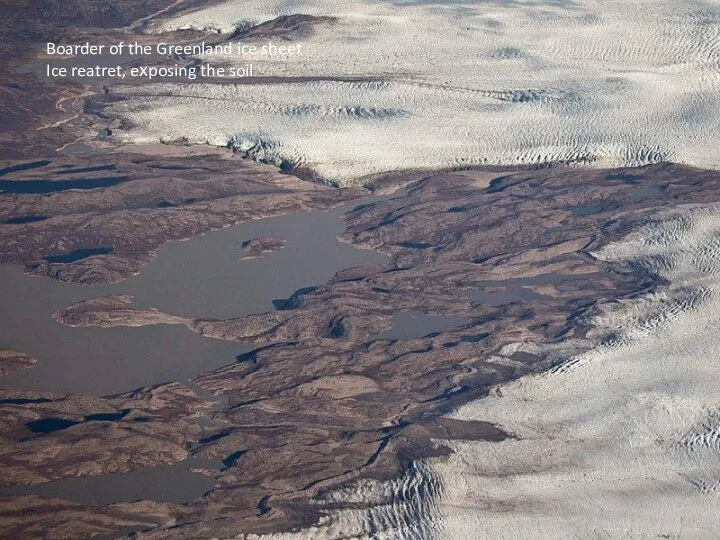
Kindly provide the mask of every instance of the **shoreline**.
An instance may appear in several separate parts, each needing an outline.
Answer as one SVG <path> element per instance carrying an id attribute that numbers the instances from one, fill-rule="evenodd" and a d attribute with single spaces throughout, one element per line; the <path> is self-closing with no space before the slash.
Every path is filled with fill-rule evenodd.
<path id="1" fill-rule="evenodd" d="M 310 502 L 327 490 L 363 478 L 395 478 L 426 457 L 448 454 L 433 441 L 446 436 L 465 441 L 478 427 L 462 423 L 448 424 L 443 415 L 486 394 L 498 385 L 551 367 L 547 357 L 508 348 L 508 344 L 520 341 L 552 342 L 576 339 L 576 348 L 588 347 L 583 321 L 597 303 L 632 297 L 657 287 L 659 283 L 628 268 L 606 269 L 588 254 L 612 238 L 620 238 L 666 206 L 720 198 L 716 171 L 699 172 L 671 164 L 616 172 L 568 168 L 510 173 L 489 184 L 485 175 L 454 173 L 427 176 L 399 194 L 348 211 L 340 240 L 362 249 L 380 249 L 392 258 L 386 268 L 364 267 L 342 270 L 322 286 L 298 291 L 267 319 L 244 318 L 204 320 L 202 333 L 223 339 L 238 339 L 257 323 L 261 340 L 237 362 L 197 376 L 192 383 L 221 400 L 200 432 L 192 428 L 191 456 L 223 460 L 241 450 L 232 467 L 218 473 L 218 481 L 226 486 L 182 507 L 205 514 L 214 499 L 231 497 L 239 515 L 234 525 L 248 532 L 279 531 L 296 526 L 286 508 L 304 508 L 305 516 L 319 515 Z M 458 326 L 413 338 L 378 339 L 393 313 L 414 309 L 429 315 L 464 315 Z M 196 392 L 186 389 L 178 412 L 162 413 L 165 426 L 198 426 L 185 402 Z M 303 480 L 292 492 L 259 490 L 241 497 L 228 486 L 258 482 L 282 485 Z M 128 393 L 113 410 L 133 400 L 136 415 L 155 417 L 142 388 Z M 65 408 L 82 417 L 114 403 L 103 398 L 89 411 L 80 396 L 67 396 Z M 62 447 L 84 432 L 73 426 L 44 436 Z M 268 453 L 290 464 L 287 472 L 263 470 Z M 261 501 L 273 511 L 255 519 L 251 501 Z M 42 416 L 43 405 L 5 405 Z M 348 451 L 346 465 L 336 462 L 333 447 Z M 183 524 L 182 534 L 201 534 L 189 520 Z M 180 392 L 171 384 L 161 384 L 155 391 Z M 247 428 L 259 437 L 257 445 L 248 443 Z M 311 441 L 316 453 L 307 456 L 301 449 Z M 107 422 L 108 428 L 120 428 L 126 421 Z M 306 373 L 309 358 L 316 371 Z M 7 399 L 23 399 L 21 393 Z"/>

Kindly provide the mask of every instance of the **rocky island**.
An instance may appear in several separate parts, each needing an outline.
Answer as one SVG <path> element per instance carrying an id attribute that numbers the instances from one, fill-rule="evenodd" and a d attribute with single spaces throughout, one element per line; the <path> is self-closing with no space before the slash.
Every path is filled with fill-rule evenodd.
<path id="1" fill-rule="evenodd" d="M 286 242 L 284 239 L 269 237 L 261 237 L 244 241 L 242 244 L 242 248 L 245 254 L 243 258 L 249 259 L 258 257 L 266 253 L 271 253 L 280 250 L 285 246 Z"/>
<path id="2" fill-rule="evenodd" d="M 7 349 L 0 349 L 0 376 L 8 375 L 20 370 L 27 369 L 33 366 L 37 361 L 37 360 L 24 353 L 15 350 Z"/>

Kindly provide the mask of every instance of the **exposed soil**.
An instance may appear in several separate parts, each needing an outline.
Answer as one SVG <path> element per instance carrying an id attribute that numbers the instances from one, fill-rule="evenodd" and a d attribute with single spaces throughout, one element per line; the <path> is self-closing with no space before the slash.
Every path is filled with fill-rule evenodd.
<path id="1" fill-rule="evenodd" d="M 21 370 L 31 368 L 37 361 L 37 360 L 22 352 L 9 349 L 0 349 L 0 376 L 6 376 Z"/>
<path id="2" fill-rule="evenodd" d="M 328 209 L 362 196 L 365 191 L 356 189 L 339 190 L 302 181 L 266 165 L 235 159 L 228 153 L 221 155 L 155 158 L 136 154 L 106 154 L 84 158 L 59 158 L 46 165 L 19 170 L 25 163 L 12 163 L 2 177 L 3 182 L 22 185 L 36 185 L 43 181 L 41 193 L 26 188 L 0 194 L 0 263 L 22 263 L 28 272 L 61 280 L 85 283 L 112 283 L 135 274 L 154 257 L 154 250 L 165 241 L 184 239 L 201 233 L 254 219 L 312 209 Z M 76 185 L 109 177 L 123 179 L 112 185 L 80 190 Z"/>
<path id="3" fill-rule="evenodd" d="M 78 396 L 8 395 L 3 406 L 5 449 L 2 465 L 10 472 L 7 482 L 18 484 L 181 461 L 188 455 L 223 460 L 227 467 L 216 472 L 217 489 L 188 505 L 166 506 L 151 518 L 164 524 L 142 535 L 149 538 L 202 538 L 282 530 L 314 522 L 321 511 L 309 501 L 360 477 L 389 478 L 402 473 L 411 459 L 444 454 L 441 439 L 481 438 L 495 441 L 512 435 L 491 426 L 440 419 L 441 414 L 491 391 L 492 385 L 547 368 L 558 359 L 516 351 L 515 342 L 555 343 L 575 338 L 567 356 L 594 344 L 586 334 L 588 317 L 604 304 L 650 291 L 659 284 L 639 268 L 608 266 L 592 256 L 592 250 L 621 237 L 670 206 L 720 201 L 719 174 L 673 165 L 660 165 L 619 171 L 551 170 L 508 174 L 478 185 L 478 177 L 456 173 L 428 177 L 408 187 L 406 194 L 361 207 L 348 214 L 344 241 L 386 252 L 393 258 L 387 265 L 343 270 L 324 286 L 301 292 L 275 312 L 229 320 L 193 320 L 193 330 L 221 339 L 238 339 L 259 345 L 233 365 L 200 375 L 189 390 L 175 383 L 104 399 Z M 374 339 L 390 325 L 394 312 L 411 309 L 439 315 L 461 315 L 471 318 L 465 326 L 415 339 Z M 83 324 L 109 325 L 122 310 L 121 324 L 147 324 L 148 313 L 125 308 L 115 298 L 60 313 L 59 318 L 82 316 Z M 28 434 L 25 423 L 59 417 L 74 424 L 43 435 Z M 86 422 L 89 413 L 131 410 L 117 422 Z M 54 525 L 54 514 L 38 514 L 34 526 L 49 532 Z M 97 509 L 76 509 L 81 524 L 97 518 Z M 482 296 L 502 289 L 510 292 L 485 303 Z M 512 292 L 528 288 L 536 294 L 514 298 Z M 122 519 L 148 520 L 141 510 Z M 51 462 L 40 457 L 51 448 L 55 459 Z M 578 212 L 589 205 L 600 210 Z"/>

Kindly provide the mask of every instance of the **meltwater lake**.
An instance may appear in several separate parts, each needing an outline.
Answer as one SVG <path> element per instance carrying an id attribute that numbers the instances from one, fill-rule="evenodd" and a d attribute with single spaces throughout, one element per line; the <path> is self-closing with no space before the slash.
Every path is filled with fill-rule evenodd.
<path id="1" fill-rule="evenodd" d="M 357 249 L 336 240 L 345 227 L 341 215 L 359 203 L 332 210 L 293 214 L 258 220 L 216 231 L 184 241 L 167 243 L 157 250 L 157 257 L 136 276 L 117 284 L 93 286 L 66 283 L 25 275 L 18 265 L 0 265 L 0 348 L 13 348 L 34 356 L 39 362 L 33 367 L 0 379 L 0 388 L 9 389 L 109 395 L 159 383 L 192 379 L 199 373 L 229 364 L 251 347 L 238 343 L 205 338 L 181 326 L 159 325 L 138 328 L 74 328 L 63 326 L 52 319 L 52 313 L 82 300 L 114 294 L 132 294 L 138 307 L 153 307 L 169 314 L 187 317 L 227 318 L 275 310 L 271 301 L 288 297 L 299 288 L 323 284 L 337 271 L 352 266 L 382 264 L 388 261 L 386 256 L 376 252 Z M 242 241 L 263 236 L 274 236 L 288 241 L 283 249 L 251 259 L 243 258 Z"/>

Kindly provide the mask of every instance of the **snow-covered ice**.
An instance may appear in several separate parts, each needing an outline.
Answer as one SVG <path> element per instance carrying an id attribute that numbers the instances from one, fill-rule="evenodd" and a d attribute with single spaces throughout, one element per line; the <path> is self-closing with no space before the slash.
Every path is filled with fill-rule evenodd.
<path id="1" fill-rule="evenodd" d="M 383 171 L 480 165 L 510 165 L 562 161 L 593 166 L 637 165 L 666 160 L 720 169 L 720 1 L 621 0 L 472 2 L 468 1 L 233 0 L 156 24 L 152 32 L 199 28 L 224 32 L 295 13 L 335 17 L 337 21 L 318 23 L 313 34 L 301 39 L 306 54 L 292 59 L 255 61 L 258 74 L 280 77 L 314 77 L 309 80 L 230 85 L 158 83 L 125 90 L 131 97 L 113 108 L 133 126 L 119 136 L 133 142 L 186 140 L 257 151 L 262 158 L 311 168 L 324 178 L 350 184 Z M 490 396 L 462 407 L 454 417 L 495 422 L 518 437 L 501 442 L 450 442 L 456 452 L 448 458 L 419 464 L 410 476 L 385 484 L 364 485 L 342 496 L 378 504 L 369 510 L 347 510 L 326 520 L 315 529 L 279 538 L 366 536 L 370 527 L 379 538 L 421 538 L 424 530 L 439 538 L 716 538 L 720 536 L 720 364 L 720 207 L 683 209 L 594 254 L 609 262 L 631 259 L 669 280 L 670 285 L 646 297 L 604 305 L 593 318 L 595 337 L 615 337 L 545 373 L 506 384 Z M 408 493 L 400 502 L 384 493 Z"/>
<path id="2" fill-rule="evenodd" d="M 632 260 L 671 280 L 669 286 L 651 296 L 606 305 L 594 319 L 596 337 L 616 334 L 615 338 L 541 375 L 527 377 L 500 387 L 499 392 L 459 409 L 454 417 L 492 421 L 519 437 L 498 443 L 452 443 L 456 452 L 449 460 L 432 465 L 445 487 L 440 503 L 440 538 L 465 538 L 717 538 L 720 534 L 720 382 L 720 343 L 717 338 L 720 319 L 720 207 L 692 209 L 691 213 L 674 215 L 659 225 L 649 225 L 621 242 L 607 246 L 595 255 L 607 261 Z"/>
<path id="3" fill-rule="evenodd" d="M 133 127 L 119 135 L 125 142 L 174 141 L 184 138 L 193 143 L 254 147 L 265 159 L 309 167 L 324 178 L 349 184 L 379 172 L 403 169 L 432 169 L 483 164 L 508 165 L 563 161 L 600 166 L 637 165 L 666 160 L 713 168 L 720 167 L 720 6 L 719 0 L 620 0 L 476 2 L 468 0 L 419 1 L 321 0 L 233 0 L 156 23 L 151 32 L 198 28 L 229 33 L 236 28 L 268 21 L 282 15 L 302 14 L 336 17 L 335 22 L 319 22 L 311 35 L 292 41 L 303 46 L 302 56 L 253 60 L 255 74 L 266 76 L 316 78 L 304 81 L 227 85 L 158 83 L 135 89 L 118 89 L 138 96 L 116 105 L 114 111 L 131 121 Z M 235 58 L 242 65 L 248 58 Z"/>
<path id="4" fill-rule="evenodd" d="M 410 540 L 432 539 L 493 539 L 664 538 L 713 539 L 720 537 L 720 344 L 717 338 L 720 325 L 720 206 L 683 208 L 594 254 L 604 261 L 633 261 L 668 279 L 670 284 L 650 295 L 602 304 L 593 317 L 590 338 L 601 344 L 577 356 L 571 356 L 550 371 L 502 385 L 489 396 L 463 406 L 451 416 L 457 419 L 491 421 L 516 436 L 501 442 L 441 441 L 455 450 L 451 456 L 417 463 L 401 478 L 386 482 L 366 481 L 336 493 L 333 499 L 362 506 L 331 514 L 312 529 L 268 537 L 286 540 L 360 538 Z M 528 348 L 538 353 L 539 344 L 510 344 L 501 353 Z M 562 346 L 545 346 L 548 352 L 562 353 Z"/>

